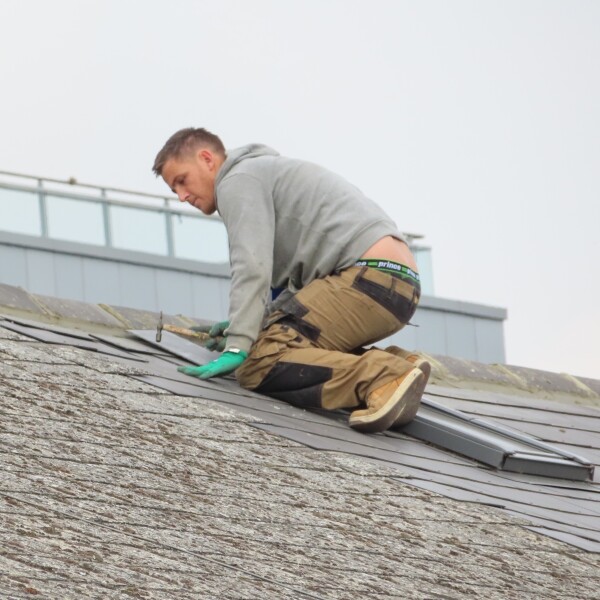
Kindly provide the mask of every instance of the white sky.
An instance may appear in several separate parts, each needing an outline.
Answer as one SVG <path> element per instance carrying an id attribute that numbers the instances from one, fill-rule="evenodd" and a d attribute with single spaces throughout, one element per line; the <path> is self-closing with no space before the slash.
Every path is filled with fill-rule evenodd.
<path id="1" fill-rule="evenodd" d="M 425 242 L 433 247 L 435 295 L 508 308 L 505 330 L 508 363 L 600 378 L 600 8 L 595 0 L 371 0 L 138 0 L 0 0 L 0 169 L 165 194 L 166 189 L 149 171 L 155 155 L 169 135 L 183 126 L 204 126 L 220 135 L 228 147 L 262 141 L 285 154 L 317 162 L 347 177 L 387 210 L 402 230 L 426 234 Z"/>

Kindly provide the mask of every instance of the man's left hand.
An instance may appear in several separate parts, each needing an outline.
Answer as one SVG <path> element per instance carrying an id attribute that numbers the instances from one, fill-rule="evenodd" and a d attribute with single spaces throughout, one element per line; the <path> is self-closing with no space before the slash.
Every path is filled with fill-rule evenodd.
<path id="1" fill-rule="evenodd" d="M 242 351 L 232 352 L 227 350 L 217 359 L 212 361 L 206 365 L 193 367 L 187 366 L 178 367 L 178 371 L 191 376 L 197 377 L 201 379 L 208 379 L 217 376 L 223 376 L 231 373 L 237 369 L 244 361 L 248 356 L 246 352 Z"/>
<path id="2" fill-rule="evenodd" d="M 223 321 L 210 325 L 202 325 L 191 327 L 190 329 L 195 332 L 208 334 L 208 340 L 204 341 L 201 345 L 209 350 L 214 351 L 223 352 L 227 342 L 227 337 L 224 335 L 226 330 L 229 326 L 229 321 Z"/>

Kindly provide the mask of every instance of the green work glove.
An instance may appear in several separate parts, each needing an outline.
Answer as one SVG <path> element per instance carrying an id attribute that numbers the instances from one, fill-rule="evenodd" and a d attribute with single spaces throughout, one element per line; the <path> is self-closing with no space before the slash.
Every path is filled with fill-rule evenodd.
<path id="1" fill-rule="evenodd" d="M 202 379 L 208 379 L 219 375 L 223 376 L 233 372 L 244 362 L 248 355 L 245 351 L 226 351 L 218 358 L 205 365 L 192 367 L 190 366 L 182 366 L 177 369 L 179 372 Z"/>
<path id="2" fill-rule="evenodd" d="M 209 350 L 222 352 L 225 348 L 227 339 L 224 335 L 225 330 L 229 327 L 229 321 L 223 321 L 210 325 L 196 326 L 191 328 L 192 331 L 208 334 L 209 339 L 202 343 L 202 346 Z"/>

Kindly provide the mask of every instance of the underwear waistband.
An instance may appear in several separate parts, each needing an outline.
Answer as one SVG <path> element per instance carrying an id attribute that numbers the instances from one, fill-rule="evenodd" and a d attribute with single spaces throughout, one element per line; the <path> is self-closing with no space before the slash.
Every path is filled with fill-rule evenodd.
<path id="1" fill-rule="evenodd" d="M 419 274 L 405 265 L 384 259 L 361 259 L 356 261 L 354 266 L 363 267 L 364 266 L 382 271 L 403 279 L 409 279 L 416 283 L 420 283 L 420 279 Z"/>

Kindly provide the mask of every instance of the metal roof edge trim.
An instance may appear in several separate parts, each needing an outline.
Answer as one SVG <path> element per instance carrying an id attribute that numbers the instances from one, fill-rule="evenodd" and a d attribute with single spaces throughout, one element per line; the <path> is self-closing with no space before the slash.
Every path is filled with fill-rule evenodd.
<path id="1" fill-rule="evenodd" d="M 504 321 L 507 317 L 508 311 L 504 308 L 463 301 L 454 300 L 435 296 L 423 295 L 420 300 L 418 310 L 425 309 L 441 310 L 454 313 L 472 316 L 476 316 L 493 320 Z"/>

